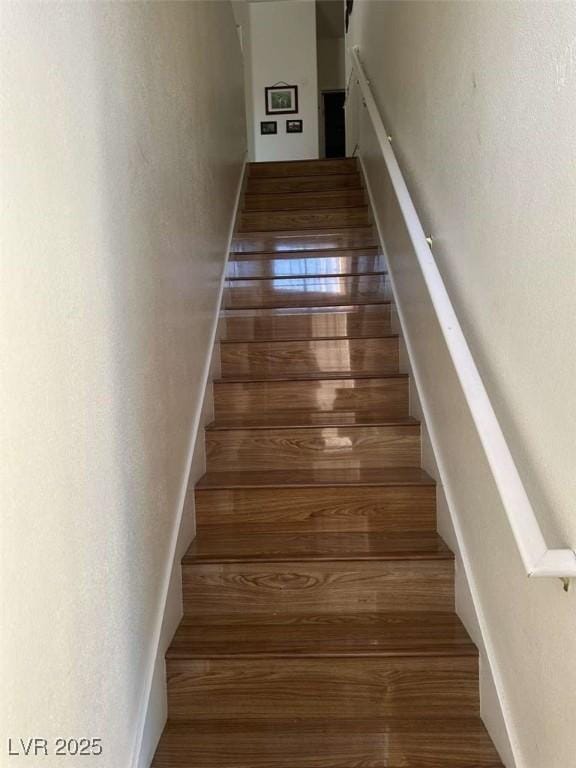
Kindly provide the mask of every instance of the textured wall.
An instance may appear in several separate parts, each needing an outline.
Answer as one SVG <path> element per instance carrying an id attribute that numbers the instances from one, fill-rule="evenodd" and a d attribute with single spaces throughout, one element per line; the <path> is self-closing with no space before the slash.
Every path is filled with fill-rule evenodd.
<path id="1" fill-rule="evenodd" d="M 241 54 L 229 2 L 163 2 L 159 3 L 18 3 L 2 5 L 1 78 L 2 254 L 0 284 L 2 455 L 0 462 L 0 506 L 2 510 L 1 766 L 61 766 L 63 758 L 6 757 L 6 737 L 100 737 L 105 754 L 88 762 L 106 768 L 130 765 L 145 677 L 154 654 L 153 633 L 158 623 L 170 541 L 182 498 L 193 423 L 200 404 L 200 389 L 245 143 Z"/>
<path id="2" fill-rule="evenodd" d="M 315 3 L 308 0 L 273 0 L 269 2 L 248 3 L 249 31 L 246 39 L 250 47 L 246 53 L 250 86 L 246 89 L 251 101 L 247 106 L 254 132 L 254 153 L 252 159 L 258 161 L 312 159 L 318 157 L 318 102 L 317 79 L 316 26 Z M 299 110 L 297 114 L 265 115 L 265 88 L 281 81 L 298 85 Z M 303 130 L 302 134 L 286 134 L 286 119 L 303 119 Z M 260 121 L 276 120 L 278 135 L 260 135 Z"/>
<path id="3" fill-rule="evenodd" d="M 575 477 L 576 359 L 573 352 L 576 329 L 576 5 L 569 3 L 362 2 L 355 4 L 348 44 L 356 43 L 426 231 L 434 235 L 434 254 L 549 543 L 576 548 Z M 427 339 L 422 344 L 429 399 L 436 407 L 434 430 L 450 483 L 480 610 L 518 760 L 522 768 L 567 768 L 573 763 L 575 746 L 573 722 L 576 658 L 574 654 L 575 596 L 562 593 L 557 580 L 528 582 L 452 374 L 437 329 L 409 258 L 394 257 L 409 299 L 406 309 Z M 377 169 L 372 139 L 365 150 L 368 166 Z M 484 698 L 484 714 L 490 722 L 490 700 Z"/>

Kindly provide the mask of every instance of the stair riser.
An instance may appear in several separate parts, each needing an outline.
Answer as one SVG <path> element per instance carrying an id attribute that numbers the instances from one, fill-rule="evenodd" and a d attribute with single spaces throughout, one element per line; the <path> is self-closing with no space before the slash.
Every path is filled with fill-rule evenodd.
<path id="1" fill-rule="evenodd" d="M 366 468 L 420 466 L 420 431 L 417 425 L 402 426 L 340 427 L 293 429 L 236 429 L 206 432 L 207 469 L 211 470 L 292 469 L 311 469 Z"/>
<path id="2" fill-rule="evenodd" d="M 208 719 L 256 719 L 328 717 L 339 718 L 399 717 L 409 712 L 411 717 L 445 717 L 457 712 L 460 717 L 479 715 L 478 666 L 476 657 L 404 657 L 400 658 L 249 659 L 233 660 L 220 659 L 198 660 L 168 659 L 168 703 L 171 718 L 175 720 Z"/>
<path id="3" fill-rule="evenodd" d="M 268 254 L 277 252 L 290 251 L 296 251 L 302 253 L 309 251 L 374 247 L 379 245 L 371 227 L 353 229 L 335 229 L 328 232 L 309 232 L 305 233 L 291 232 L 238 234 L 233 238 L 232 253 L 245 253 L 264 252 Z"/>
<path id="4" fill-rule="evenodd" d="M 303 615 L 342 612 L 356 613 L 398 610 L 407 611 L 450 611 L 454 609 L 453 561 L 399 561 L 255 563 L 205 564 L 182 564 L 184 613 L 197 618 L 239 613 L 247 618 L 281 611 Z"/>
<path id="5" fill-rule="evenodd" d="M 357 160 L 349 158 L 315 161 L 284 161 L 261 163 L 251 163 L 248 167 L 248 175 L 250 179 L 265 178 L 277 178 L 299 176 L 327 176 L 337 174 L 358 174 Z"/>
<path id="6" fill-rule="evenodd" d="M 264 532 L 272 530 L 276 533 L 337 532 L 367 532 L 436 531 L 436 506 L 434 486 L 392 487 L 365 487 L 334 486 L 307 488 L 252 488 L 221 490 L 195 490 L 197 526 L 242 525 L 246 532 Z"/>
<path id="7" fill-rule="evenodd" d="M 244 211 L 248 212 L 257 211 L 298 210 L 352 207 L 362 206 L 366 204 L 364 192 L 360 189 L 351 189 L 353 190 L 320 193 L 280 194 L 246 195 L 244 199 Z"/>
<path id="8" fill-rule="evenodd" d="M 277 279 L 285 277 L 304 277 L 330 275 L 340 275 L 384 272 L 386 268 L 383 256 L 378 254 L 375 250 L 366 250 L 363 254 L 361 250 L 357 256 L 353 250 L 346 250 L 331 252 L 325 256 L 314 252 L 307 256 L 284 257 L 279 258 L 273 257 L 249 259 L 245 258 L 229 260 L 227 272 L 228 277 L 236 279 Z"/>
<path id="9" fill-rule="evenodd" d="M 369 276 L 346 276 L 295 278 L 276 280 L 252 280 L 232 281 L 227 283 L 224 294 L 223 305 L 226 309 L 271 308 L 342 306 L 366 304 L 377 304 L 391 299 L 391 290 L 389 281 L 386 275 L 373 275 Z"/>
<path id="10" fill-rule="evenodd" d="M 256 340 L 305 339 L 335 337 L 374 337 L 390 333 L 391 327 L 390 313 L 391 309 L 390 304 L 361 307 L 354 310 L 329 311 L 309 313 L 299 311 L 280 313 L 276 313 L 272 310 L 253 311 L 247 310 L 234 310 L 232 314 L 223 316 L 220 321 L 220 338 L 224 340 Z"/>
<path id="11" fill-rule="evenodd" d="M 246 187 L 246 193 L 261 195 L 324 192 L 349 190 L 353 189 L 361 191 L 361 179 L 359 173 L 348 173 L 323 176 L 307 176 L 264 179 L 266 178 L 249 178 Z"/>
<path id="12" fill-rule="evenodd" d="M 370 225 L 370 218 L 366 207 L 359 208 L 344 208 L 336 210 L 277 211 L 251 212 L 242 213 L 239 218 L 238 232 L 257 232 L 279 230 L 293 230 L 320 229 L 338 227 L 364 227 Z"/>
<path id="13" fill-rule="evenodd" d="M 229 721 L 225 728 L 216 728 L 201 721 L 193 722 L 176 735 L 172 733 L 157 753 L 153 768 L 191 768 L 272 768 L 503 768 L 501 763 L 483 727 L 479 727 L 476 721 L 452 717 L 438 724 L 425 719 L 411 719 L 407 721 L 387 721 L 356 719 L 334 724 L 329 718 L 323 722 L 330 727 L 318 727 L 313 719 L 292 721 L 284 719 L 279 722 L 270 721 L 269 729 L 257 728 L 253 731 L 237 721 Z"/>
<path id="14" fill-rule="evenodd" d="M 398 373 L 398 338 L 356 339 L 257 343 L 228 343 L 220 345 L 222 377 L 244 376 L 253 375 L 260 377 L 288 374 L 311 373 L 337 373 L 350 374 L 356 371 L 366 374 Z"/>
<path id="15" fill-rule="evenodd" d="M 330 379 L 305 381 L 251 382 L 234 383 L 218 382 L 214 383 L 214 394 L 216 418 L 231 414 L 241 414 L 253 411 L 273 413 L 307 409 L 339 411 L 356 410 L 377 411 L 383 415 L 393 418 L 407 416 L 409 399 L 408 378 L 398 378 L 385 379 Z"/>

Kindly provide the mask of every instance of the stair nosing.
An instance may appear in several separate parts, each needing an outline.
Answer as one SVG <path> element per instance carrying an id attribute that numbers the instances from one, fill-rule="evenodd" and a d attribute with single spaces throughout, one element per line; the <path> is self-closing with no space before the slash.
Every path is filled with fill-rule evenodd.
<path id="1" fill-rule="evenodd" d="M 255 489 L 286 488 L 311 488 L 352 487 L 356 488 L 385 487 L 436 487 L 436 480 L 424 470 L 420 469 L 420 477 L 416 480 L 397 478 L 363 480 L 351 479 L 341 479 L 342 474 L 336 474 L 332 477 L 328 477 L 324 480 L 319 479 L 317 475 L 315 481 L 303 479 L 297 480 L 292 479 L 282 482 L 278 479 L 256 482 L 239 482 L 230 480 L 224 484 L 209 484 L 206 478 L 210 478 L 222 474 L 216 470 L 209 470 L 199 478 L 195 486 L 195 491 L 201 491 Z M 260 472 L 254 472 L 260 479 L 264 476 Z M 243 471 L 244 478 L 249 473 Z M 396 470 L 403 469 L 399 466 Z M 269 478 L 268 474 L 263 477 Z"/>
<path id="2" fill-rule="evenodd" d="M 322 209 L 317 209 L 321 211 L 328 211 L 336 213 L 340 211 L 348 211 L 352 208 L 357 210 L 368 211 L 370 206 L 366 203 L 362 203 L 360 204 L 356 204 L 349 206 L 334 206 L 330 208 Z M 280 211 L 296 215 L 302 214 L 306 216 L 317 211 L 314 209 L 300 209 L 296 208 L 294 209 L 287 209 Z M 256 214 L 260 215 L 272 212 L 267 210 L 261 211 L 248 211 L 242 210 L 241 215 L 246 213 L 249 214 Z"/>
<path id="3" fill-rule="evenodd" d="M 360 207 L 357 203 L 351 203 L 349 204 L 340 204 L 335 208 L 331 206 L 322 206 L 306 208 L 288 208 L 284 207 L 272 208 L 243 208 L 241 214 L 257 214 L 280 213 L 289 213 L 293 211 L 304 211 L 317 213 L 322 211 L 343 210 L 348 210 Z M 284 196 L 295 194 L 310 195 L 317 195 L 323 193 L 318 191 L 316 192 L 284 193 Z M 259 193 L 247 193 L 245 198 L 259 196 Z M 261 193 L 267 196 L 269 193 Z"/>
<path id="4" fill-rule="evenodd" d="M 362 379 L 362 380 L 377 379 L 409 379 L 409 375 L 405 373 L 386 373 L 380 374 L 376 373 L 366 374 L 355 373 L 355 374 L 332 374 L 304 375 L 298 376 L 294 375 L 278 376 L 266 378 L 238 377 L 221 377 L 213 379 L 214 383 L 253 383 L 291 381 L 319 381 L 328 380 L 332 381 Z"/>
<path id="5" fill-rule="evenodd" d="M 247 259 L 242 258 L 241 261 L 248 260 L 250 256 L 254 254 L 269 255 L 274 258 L 281 259 L 288 259 L 293 258 L 289 254 L 297 254 L 294 258 L 307 258 L 306 253 L 317 253 L 320 251 L 328 253 L 346 250 L 346 251 L 373 250 L 380 252 L 378 255 L 382 255 L 380 245 L 370 245 L 366 246 L 346 246 L 322 249 L 298 250 L 272 251 L 236 251 L 230 250 L 228 255 L 233 256 L 249 257 Z M 230 262 L 236 259 L 229 259 Z M 262 259 L 253 259 L 256 260 L 264 260 Z"/>
<path id="6" fill-rule="evenodd" d="M 233 240 L 242 239 L 251 234 L 255 234 L 260 236 L 264 234 L 270 237 L 281 237 L 294 236 L 294 232 L 305 231 L 307 235 L 311 232 L 317 231 L 319 235 L 322 235 L 331 232 L 336 235 L 345 229 L 347 234 L 349 230 L 359 230 L 375 237 L 373 224 L 355 225 L 347 227 L 339 225 L 337 226 L 309 228 L 304 227 L 289 229 L 262 230 L 237 231 L 234 233 Z M 378 242 L 372 245 L 377 246 Z M 336 249 L 332 246 L 332 250 Z"/>
<path id="7" fill-rule="evenodd" d="M 326 424 L 322 423 L 316 424 L 302 424 L 300 423 L 275 425 L 265 424 L 237 426 L 220 426 L 216 419 L 205 426 L 205 431 L 212 432 L 232 431 L 271 430 L 300 429 L 322 429 L 333 428 L 362 429 L 375 427 L 420 427 L 422 422 L 412 417 L 395 419 L 386 419 L 364 424 L 348 424 L 342 423 Z"/>
<path id="8" fill-rule="evenodd" d="M 266 304 L 243 306 L 231 306 L 225 303 L 222 308 L 225 310 L 233 310 L 238 309 L 247 310 L 270 309 L 296 309 L 300 308 L 305 309 L 314 308 L 318 308 L 317 306 L 311 307 L 305 304 L 292 303 L 288 304 Z M 393 299 L 382 299 L 384 300 L 366 302 L 366 305 L 374 306 L 389 305 L 393 303 Z M 349 306 L 350 302 L 339 305 L 340 304 L 333 304 L 319 305 L 323 308 L 337 308 L 340 306 Z M 365 306 L 360 302 L 356 302 L 354 306 Z"/>
<path id="9" fill-rule="evenodd" d="M 321 234 L 325 231 L 330 231 L 334 229 L 334 226 L 324 227 L 316 225 L 310 227 L 302 226 L 294 227 L 294 231 L 307 233 L 314 232 Z M 237 233 L 240 237 L 245 236 L 249 234 L 264 235 L 278 231 L 276 230 L 257 230 L 253 229 L 249 230 L 245 230 L 239 229 Z M 338 230 L 359 229 L 369 228 L 371 224 L 359 226 L 354 224 L 348 225 L 342 224 L 338 226 Z M 292 230 L 282 230 L 283 233 L 288 234 Z"/>
<path id="10" fill-rule="evenodd" d="M 234 315 L 226 313 L 239 312 L 257 311 L 275 309 L 283 309 L 288 310 L 292 309 L 313 310 L 322 310 L 321 314 L 328 314 L 333 311 L 345 310 L 346 307 L 350 313 L 359 312 L 369 307 L 373 307 L 380 308 L 383 304 L 382 302 L 374 303 L 350 303 L 334 305 L 314 305 L 299 307 L 258 307 L 254 308 L 234 307 L 221 307 L 219 318 L 234 317 Z M 394 303 L 391 299 L 387 302 L 383 305 Z M 305 314 L 304 312 L 295 313 L 299 315 Z M 291 314 L 286 311 L 286 315 Z"/>
<path id="11" fill-rule="evenodd" d="M 181 562 L 182 567 L 193 567 L 211 564 L 229 564 L 294 563 L 331 562 L 345 562 L 352 563 L 356 562 L 427 561 L 454 561 L 454 554 L 449 551 L 436 554 L 429 553 L 386 555 L 368 555 L 364 556 L 354 555 L 343 555 L 339 556 L 329 555 L 302 555 L 286 556 L 276 555 L 264 556 L 252 555 L 243 557 L 225 556 L 211 556 L 203 557 L 185 556 Z"/>
<path id="12" fill-rule="evenodd" d="M 309 337 L 257 339 L 232 339 L 222 338 L 219 340 L 221 344 L 256 343 L 273 343 L 296 342 L 325 341 L 365 340 L 398 339 L 400 335 L 397 333 L 363 336 L 350 335 L 342 336 L 327 336 Z"/>
<path id="13" fill-rule="evenodd" d="M 295 279 L 317 279 L 339 277 L 354 277 L 365 276 L 388 275 L 388 270 L 378 270 L 376 271 L 356 271 L 331 273 L 296 275 L 284 275 L 245 277 L 231 276 L 227 276 L 226 280 L 231 282 L 244 281 L 259 281 L 268 280 L 273 281 Z"/>
<path id="14" fill-rule="evenodd" d="M 401 658 L 405 657 L 416 658 L 421 657 L 428 658 L 441 657 L 445 658 L 458 657 L 478 657 L 478 649 L 473 643 L 467 646 L 464 642 L 461 646 L 448 648 L 425 651 L 421 649 L 412 651 L 405 649 L 379 651 L 366 649 L 361 651 L 351 651 L 346 653 L 341 650 L 329 651 L 313 651 L 307 650 L 300 652 L 289 650 L 273 652 L 225 652 L 220 654 L 214 651 L 210 652 L 177 651 L 169 648 L 166 654 L 166 659 L 234 659 L 238 658 L 247 659 L 276 659 L 287 658 L 309 659 L 365 658 Z"/>
<path id="15" fill-rule="evenodd" d="M 358 482 L 351 481 L 338 483 L 337 481 L 329 482 L 318 482 L 314 483 L 305 481 L 289 483 L 272 482 L 265 484 L 259 484 L 253 483 L 243 484 L 231 482 L 224 485 L 201 485 L 198 483 L 195 487 L 195 492 L 230 490 L 253 490 L 278 488 L 329 488 L 333 487 L 340 488 L 348 487 L 359 488 L 387 488 L 396 487 L 419 488 L 423 487 L 428 488 L 436 487 L 436 483 L 432 477 L 430 480 L 418 482 L 397 480 L 384 481 Z"/>

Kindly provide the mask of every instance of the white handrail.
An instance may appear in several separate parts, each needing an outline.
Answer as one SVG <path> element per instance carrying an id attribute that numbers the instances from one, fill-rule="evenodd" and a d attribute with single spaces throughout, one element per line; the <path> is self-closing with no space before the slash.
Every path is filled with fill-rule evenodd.
<path id="1" fill-rule="evenodd" d="M 449 297 L 394 153 L 380 114 L 358 55 L 359 47 L 355 46 L 349 50 L 360 89 L 378 141 L 401 212 L 443 335 L 505 510 L 524 566 L 528 575 L 534 577 L 560 577 L 567 588 L 569 578 L 576 578 L 576 552 L 570 549 L 549 549 L 475 363 Z"/>

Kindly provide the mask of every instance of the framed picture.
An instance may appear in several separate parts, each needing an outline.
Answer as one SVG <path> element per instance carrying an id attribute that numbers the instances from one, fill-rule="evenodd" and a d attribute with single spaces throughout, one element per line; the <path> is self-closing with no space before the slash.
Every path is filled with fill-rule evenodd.
<path id="1" fill-rule="evenodd" d="M 293 114 L 298 112 L 298 86 L 294 85 L 277 85 L 265 88 L 265 103 L 267 115 L 278 114 Z"/>
<path id="2" fill-rule="evenodd" d="M 303 133 L 303 120 L 286 120 L 286 133 Z"/>
<path id="3" fill-rule="evenodd" d="M 277 134 L 277 121 L 261 121 L 260 124 L 260 131 L 261 135 L 268 135 Z"/>

